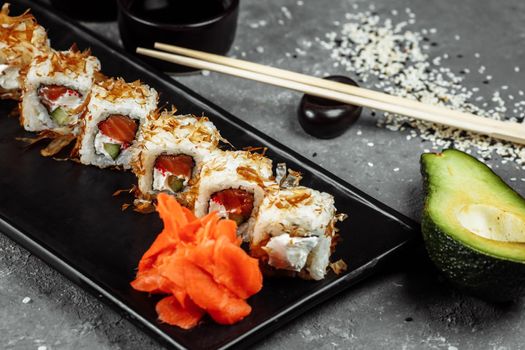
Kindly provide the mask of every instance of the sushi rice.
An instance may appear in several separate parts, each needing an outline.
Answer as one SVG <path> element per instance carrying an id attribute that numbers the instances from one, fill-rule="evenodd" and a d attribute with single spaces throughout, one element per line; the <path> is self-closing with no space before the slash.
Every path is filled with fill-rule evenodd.
<path id="1" fill-rule="evenodd" d="M 95 57 L 90 55 L 89 51 L 80 52 L 74 49 L 66 51 L 54 51 L 48 54 L 35 57 L 32 62 L 27 73 L 22 98 L 20 115 L 23 127 L 28 131 L 39 131 L 50 130 L 62 134 L 78 134 L 80 127 L 80 117 L 85 110 L 96 74 L 100 69 L 100 61 Z M 51 111 L 47 109 L 39 95 L 40 89 L 49 86 L 65 87 L 68 91 L 57 98 L 50 107 Z M 59 108 L 65 110 L 62 122 L 57 122 L 51 114 Z M 74 91 L 73 95 L 70 91 Z"/>
<path id="2" fill-rule="evenodd" d="M 333 196 L 327 193 L 321 192 L 302 186 L 283 188 L 274 185 L 266 195 L 259 209 L 250 238 L 251 249 L 266 260 L 268 265 L 274 268 L 295 271 L 302 277 L 317 280 L 324 278 L 329 261 L 332 239 L 335 233 L 334 225 L 337 219 Z"/>
<path id="3" fill-rule="evenodd" d="M 156 109 L 158 100 L 158 93 L 152 88 L 138 81 L 128 83 L 119 78 L 115 79 L 110 78 L 102 81 L 94 85 L 85 115 L 82 121 L 81 131 L 77 143 L 81 164 L 94 165 L 102 168 L 110 166 L 120 166 L 127 170 L 131 168 L 131 160 L 140 136 L 140 127 Z M 111 115 L 122 115 L 137 121 L 139 126 L 136 138 L 130 145 L 121 145 L 123 143 L 102 133 L 98 126 L 101 121 L 106 119 Z M 107 143 L 120 145 L 121 150 L 117 157 L 113 158 L 103 146 Z"/>
<path id="4" fill-rule="evenodd" d="M 45 31 L 28 12 L 16 17 L 9 17 L 9 4 L 4 4 L 0 12 L 0 98 L 19 99 L 21 124 L 28 131 L 51 131 L 58 134 L 78 136 L 75 148 L 81 163 L 100 167 L 117 166 L 124 169 L 131 168 L 138 180 L 136 207 L 138 201 L 148 203 L 151 208 L 157 194 L 164 192 L 171 194 L 183 205 L 194 210 L 196 217 L 202 217 L 214 210 L 221 216 L 237 221 L 238 233 L 250 246 L 250 254 L 258 259 L 268 272 L 314 280 L 324 279 L 337 239 L 336 222 L 343 217 L 336 214 L 333 195 L 299 185 L 301 174 L 286 169 L 285 164 L 278 164 L 276 172 L 278 178 L 273 177 L 272 161 L 259 153 L 247 151 L 227 151 L 219 149 L 220 141 L 226 142 L 209 118 L 176 114 L 176 109 L 157 111 L 158 94 L 154 89 L 138 81 L 129 83 L 120 78 L 101 79 L 99 60 L 88 51 L 80 52 L 73 48 L 67 51 L 52 51 Z M 117 152 L 106 145 L 118 146 Z"/>
<path id="5" fill-rule="evenodd" d="M 18 16 L 9 16 L 9 3 L 4 3 L 0 11 L 0 98 L 5 99 L 19 99 L 21 94 L 21 89 L 27 69 L 34 57 L 47 53 L 51 50 L 47 34 L 44 28 L 38 25 L 34 17 L 27 11 Z"/>
<path id="6" fill-rule="evenodd" d="M 212 122 L 206 117 L 198 117 L 191 115 L 177 115 L 175 110 L 161 112 L 152 116 L 143 127 L 142 139 L 137 148 L 133 163 L 133 171 L 138 179 L 138 187 L 140 195 L 143 199 L 153 198 L 158 192 L 166 192 L 174 195 L 189 208 L 193 207 L 198 188 L 200 171 L 203 165 L 207 160 L 217 149 L 219 143 L 222 139 L 221 135 Z M 169 185 L 168 180 L 173 174 L 166 170 L 155 167 L 156 159 L 162 155 L 183 155 L 191 157 L 194 165 L 191 174 L 191 178 L 184 178 L 182 190 L 175 193 Z"/>
<path id="7" fill-rule="evenodd" d="M 216 210 L 225 217 L 224 209 L 219 206 L 213 206 L 213 202 L 210 204 L 212 195 L 226 189 L 239 189 L 247 192 L 253 194 L 253 208 L 247 221 L 240 224 L 238 228 L 238 233 L 246 239 L 248 233 L 253 225 L 259 205 L 264 199 L 266 186 L 268 186 L 275 183 L 272 170 L 272 161 L 260 154 L 246 151 L 218 151 L 204 165 L 202 169 L 198 196 L 195 205 L 195 214 L 200 217 L 205 215 L 212 210 Z"/>

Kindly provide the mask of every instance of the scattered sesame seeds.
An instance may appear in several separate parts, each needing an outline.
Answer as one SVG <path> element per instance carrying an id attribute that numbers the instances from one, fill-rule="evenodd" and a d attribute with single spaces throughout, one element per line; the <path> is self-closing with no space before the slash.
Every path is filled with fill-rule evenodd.
<path id="1" fill-rule="evenodd" d="M 292 19 L 292 15 L 290 11 L 286 6 L 282 6 L 281 9 L 282 12 L 286 18 L 290 20 Z"/>
<path id="2" fill-rule="evenodd" d="M 249 27 L 254 29 L 262 27 L 265 27 L 267 25 L 267 21 L 265 20 L 258 20 L 260 21 L 250 23 L 249 26 Z"/>
<path id="3" fill-rule="evenodd" d="M 22 299 L 22 303 L 25 304 L 27 304 L 31 302 L 33 300 L 29 297 L 25 297 Z"/>
<path id="4" fill-rule="evenodd" d="M 468 88 L 462 84 L 466 74 L 470 73 L 470 69 L 465 68 L 456 73 L 442 64 L 450 55 L 435 56 L 431 54 L 431 43 L 438 45 L 436 36 L 437 28 L 417 29 L 410 27 L 410 22 L 400 16 L 395 21 L 391 18 L 384 18 L 375 12 L 365 11 L 344 14 L 345 19 L 336 30 L 326 33 L 323 39 L 316 40 L 323 48 L 330 51 L 330 56 L 335 66 L 358 77 L 363 86 L 370 87 L 394 95 L 421 101 L 430 104 L 439 105 L 493 119 L 522 122 L 525 115 L 525 101 L 514 101 L 516 94 L 503 97 L 499 90 L 509 90 L 507 85 L 493 91 L 492 96 L 481 96 L 479 88 Z M 407 133 L 406 140 L 419 137 L 422 141 L 431 143 L 431 149 L 436 150 L 453 147 L 463 151 L 474 151 L 473 155 L 485 161 L 497 155 L 505 162 L 513 162 L 525 170 L 525 147 L 515 144 L 468 132 L 392 114 L 383 113 L 383 117 L 378 117 L 377 124 L 389 130 Z M 482 83 L 489 84 L 492 80 L 492 75 L 486 75 Z M 477 71 L 481 74 L 486 73 L 487 68 L 482 64 Z M 405 11 L 410 19 L 414 19 L 411 11 L 408 7 Z M 473 57 L 480 58 L 480 54 L 476 52 Z M 505 114 L 515 110 L 511 116 Z M 481 106 L 473 104 L 482 102 Z M 523 96 L 523 90 L 518 95 Z"/>

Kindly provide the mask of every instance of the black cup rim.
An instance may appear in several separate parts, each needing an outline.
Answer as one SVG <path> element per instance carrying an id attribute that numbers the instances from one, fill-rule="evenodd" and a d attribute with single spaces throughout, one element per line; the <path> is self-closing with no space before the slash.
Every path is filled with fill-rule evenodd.
<path id="1" fill-rule="evenodd" d="M 175 30 L 194 29 L 202 28 L 220 21 L 225 17 L 229 15 L 238 9 L 240 0 L 231 0 L 230 6 L 229 6 L 222 12 L 216 16 L 204 21 L 197 22 L 191 23 L 177 24 L 173 24 L 161 22 L 157 22 L 146 20 L 131 13 L 128 8 L 124 3 L 125 0 L 118 0 L 117 2 L 119 10 L 126 14 L 126 16 L 130 18 L 139 23 L 152 27 Z"/>

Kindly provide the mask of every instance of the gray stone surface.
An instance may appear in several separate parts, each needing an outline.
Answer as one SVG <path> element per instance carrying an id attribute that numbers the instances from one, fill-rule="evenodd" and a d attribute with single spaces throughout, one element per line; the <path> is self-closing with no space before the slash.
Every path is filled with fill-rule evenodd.
<path id="1" fill-rule="evenodd" d="M 525 347 L 525 307 L 523 302 L 495 305 L 466 296 L 449 287 L 436 273 L 420 251 L 413 256 L 325 303 L 292 322 L 256 346 L 262 349 L 320 348 L 475 349 L 519 349 Z M 378 127 L 369 110 L 345 135 L 333 140 L 316 140 L 305 134 L 296 120 L 295 111 L 300 94 L 212 73 L 208 76 L 197 74 L 175 78 L 211 100 L 373 196 L 416 220 L 421 209 L 422 198 L 418 157 L 429 145 L 416 138 L 406 142 L 404 132 L 392 132 Z M 0 234 L 0 349 L 37 349 L 40 345 L 52 349 L 130 349 L 161 348 L 158 344 L 117 314 L 5 237 Z M 475 71 L 482 63 L 494 78 L 494 85 L 480 86 L 488 97 L 492 92 L 492 86 L 507 84 L 511 90 L 523 89 L 523 75 L 514 73 L 513 67 L 525 62 L 525 3 L 519 0 L 497 1 L 466 0 L 462 1 L 376 0 L 377 12 L 387 14 L 394 8 L 401 12 L 408 6 L 418 15 L 415 29 L 436 27 L 439 34 L 439 43 L 432 54 L 461 53 L 465 58 L 447 61 L 447 65 L 456 71 L 467 66 Z M 317 71 L 333 74 L 345 72 L 333 67 L 327 52 L 315 45 L 295 58 L 284 55 L 309 40 L 334 29 L 333 21 L 345 21 L 343 13 L 355 11 L 352 6 L 356 2 L 362 10 L 372 3 L 363 1 L 305 0 L 301 7 L 296 0 L 266 1 L 242 0 L 239 28 L 231 53 L 253 61 L 311 74 Z M 489 164 L 505 179 L 525 177 L 524 173 L 511 163 L 502 164 L 496 159 Z M 118 41 L 116 24 L 90 24 L 89 28 Z M 479 76 L 474 75 L 465 81 L 466 86 L 481 85 Z M 525 182 L 510 183 L 524 195 Z M 264 28 L 251 28 L 259 20 L 268 21 Z M 291 12 L 291 19 L 286 17 L 280 6 L 286 6 Z M 457 33 L 462 40 L 453 40 Z M 24 297 L 32 299 L 24 304 Z M 481 58 L 473 57 L 477 51 Z M 374 147 L 366 146 L 373 141 Z"/>

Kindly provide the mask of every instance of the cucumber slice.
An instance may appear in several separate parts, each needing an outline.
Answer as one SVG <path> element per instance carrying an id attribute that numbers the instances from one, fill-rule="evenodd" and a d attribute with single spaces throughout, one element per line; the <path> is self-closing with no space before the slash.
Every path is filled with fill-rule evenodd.
<path id="1" fill-rule="evenodd" d="M 228 215 L 228 219 L 236 222 L 237 226 L 239 226 L 245 222 L 246 221 L 244 217 L 240 214 L 231 213 Z"/>
<path id="2" fill-rule="evenodd" d="M 120 144 L 110 143 L 104 143 L 103 145 L 104 149 L 111 157 L 114 160 L 118 157 L 121 151 L 121 147 Z"/>
<path id="3" fill-rule="evenodd" d="M 51 119 L 55 121 L 59 126 L 64 126 L 68 124 L 69 122 L 69 116 L 67 112 L 62 108 L 61 107 L 57 107 L 50 115 Z"/>
<path id="4" fill-rule="evenodd" d="M 184 184 L 184 180 L 176 176 L 172 175 L 168 177 L 168 185 L 173 192 L 180 192 L 182 189 Z"/>

